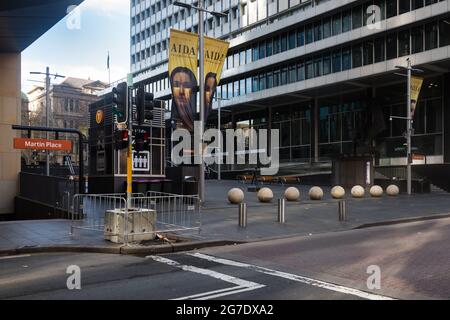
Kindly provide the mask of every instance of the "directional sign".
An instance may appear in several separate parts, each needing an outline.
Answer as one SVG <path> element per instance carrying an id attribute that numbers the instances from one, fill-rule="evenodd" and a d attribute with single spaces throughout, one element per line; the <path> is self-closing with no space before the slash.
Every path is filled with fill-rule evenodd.
<path id="1" fill-rule="evenodd" d="M 72 151 L 72 141 L 66 140 L 52 140 L 42 139 L 20 138 L 14 138 L 14 149 L 21 149 L 44 150 L 67 151 Z"/>
<path id="2" fill-rule="evenodd" d="M 139 152 L 133 151 L 133 163 L 132 170 L 135 171 L 149 171 L 150 167 L 150 152 L 148 151 L 143 151 Z"/>

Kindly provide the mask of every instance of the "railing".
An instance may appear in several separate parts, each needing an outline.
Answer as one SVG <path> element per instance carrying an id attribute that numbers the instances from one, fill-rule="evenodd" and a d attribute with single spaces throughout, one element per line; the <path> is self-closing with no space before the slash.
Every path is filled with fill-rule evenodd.
<path id="1" fill-rule="evenodd" d="M 144 234 L 150 239 L 155 237 L 157 233 L 173 233 L 180 234 L 189 231 L 201 231 L 201 210 L 199 197 L 173 194 L 153 191 L 149 191 L 146 195 L 142 194 L 133 194 L 128 203 L 125 194 L 98 194 L 74 195 L 71 207 L 71 217 L 72 221 L 70 233 L 74 234 L 74 229 L 79 229 L 102 232 L 106 238 L 116 237 L 115 242 L 121 242 L 126 243 L 140 240 Z M 143 229 L 138 227 L 143 222 L 153 227 Z M 107 219 L 116 219 L 113 222 Z M 116 228 L 119 224 L 122 228 Z"/>

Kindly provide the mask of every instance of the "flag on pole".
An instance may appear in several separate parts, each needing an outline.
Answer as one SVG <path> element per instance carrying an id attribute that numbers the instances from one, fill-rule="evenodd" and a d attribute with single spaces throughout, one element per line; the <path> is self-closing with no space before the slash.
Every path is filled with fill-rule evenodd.
<path id="1" fill-rule="evenodd" d="M 110 69 L 110 57 L 109 52 L 108 50 L 107 63 L 107 69 Z"/>

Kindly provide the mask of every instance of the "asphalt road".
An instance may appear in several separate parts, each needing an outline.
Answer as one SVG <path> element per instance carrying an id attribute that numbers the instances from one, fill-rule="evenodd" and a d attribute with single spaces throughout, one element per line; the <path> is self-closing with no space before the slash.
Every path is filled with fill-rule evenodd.
<path id="1" fill-rule="evenodd" d="M 0 257 L 0 299 L 206 299 L 230 299 L 235 300 L 258 299 L 266 300 L 285 299 L 418 299 L 428 298 L 437 299 L 450 298 L 450 219 L 437 220 L 316 235 L 309 237 L 297 237 L 173 254 L 143 257 L 100 254 L 46 254 Z M 81 289 L 68 290 L 67 285 L 67 267 L 77 265 L 81 271 L 80 281 Z M 366 279 L 377 274 L 367 272 L 375 267 L 380 271 L 379 288 L 368 288 Z"/>

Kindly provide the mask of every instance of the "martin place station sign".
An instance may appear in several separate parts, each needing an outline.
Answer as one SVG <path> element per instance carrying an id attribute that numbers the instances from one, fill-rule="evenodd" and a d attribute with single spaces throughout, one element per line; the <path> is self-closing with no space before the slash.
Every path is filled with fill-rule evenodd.
<path id="1" fill-rule="evenodd" d="M 23 149 L 42 150 L 65 151 L 72 151 L 72 141 L 66 140 L 52 140 L 42 139 L 20 138 L 14 138 L 14 149 Z"/>

